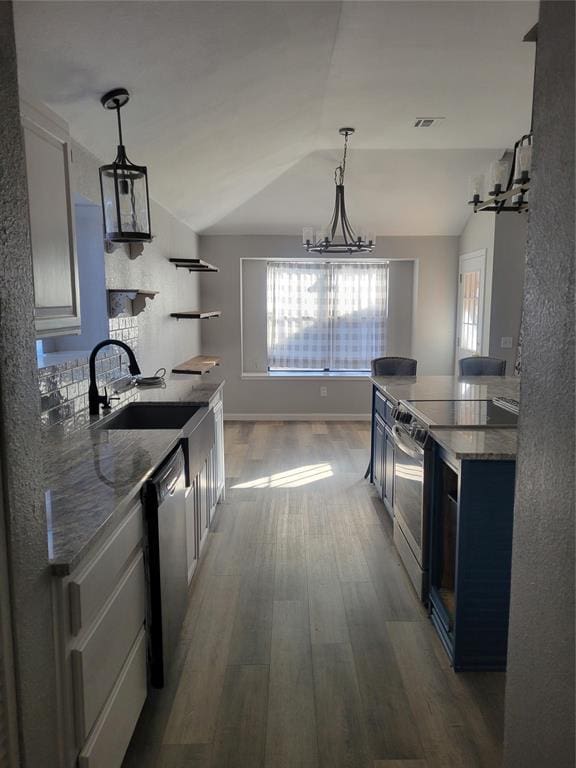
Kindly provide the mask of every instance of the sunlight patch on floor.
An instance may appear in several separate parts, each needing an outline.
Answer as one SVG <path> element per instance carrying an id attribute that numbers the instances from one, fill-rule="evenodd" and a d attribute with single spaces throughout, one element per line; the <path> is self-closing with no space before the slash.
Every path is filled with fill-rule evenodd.
<path id="1" fill-rule="evenodd" d="M 276 473 L 250 481 L 236 484 L 231 488 L 238 489 L 257 489 L 280 488 L 293 488 L 303 486 L 329 478 L 333 476 L 332 466 L 328 463 L 315 464 L 305 465 L 288 471 Z"/>

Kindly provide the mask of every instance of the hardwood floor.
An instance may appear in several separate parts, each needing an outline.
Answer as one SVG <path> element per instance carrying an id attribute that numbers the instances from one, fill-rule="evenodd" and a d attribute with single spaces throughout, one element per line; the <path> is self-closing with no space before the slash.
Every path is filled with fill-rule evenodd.
<path id="1" fill-rule="evenodd" d="M 151 692 L 124 763 L 124 768 L 499 768 L 502 744 L 504 675 L 496 673 L 454 674 L 425 612 L 416 597 L 393 547 L 390 522 L 372 487 L 362 479 L 369 450 L 369 423 L 237 422 L 226 424 L 227 498 L 218 508 L 207 549 L 195 578 L 179 651 L 165 690 Z"/>

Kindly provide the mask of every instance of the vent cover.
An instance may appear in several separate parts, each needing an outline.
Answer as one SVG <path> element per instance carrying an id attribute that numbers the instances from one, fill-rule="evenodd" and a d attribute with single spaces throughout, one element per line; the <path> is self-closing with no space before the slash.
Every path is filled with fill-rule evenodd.
<path id="1" fill-rule="evenodd" d="M 418 117 L 415 122 L 414 127 L 419 128 L 427 128 L 432 127 L 441 121 L 445 119 L 444 117 Z"/>

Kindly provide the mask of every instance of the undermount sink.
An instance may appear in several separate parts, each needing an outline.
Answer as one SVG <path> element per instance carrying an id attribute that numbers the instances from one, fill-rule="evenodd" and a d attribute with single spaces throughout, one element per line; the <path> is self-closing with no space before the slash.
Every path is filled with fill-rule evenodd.
<path id="1" fill-rule="evenodd" d="M 152 429 L 180 429 L 199 411 L 201 406 L 140 403 L 134 403 L 128 405 L 116 414 L 99 421 L 96 427 L 109 430 Z"/>

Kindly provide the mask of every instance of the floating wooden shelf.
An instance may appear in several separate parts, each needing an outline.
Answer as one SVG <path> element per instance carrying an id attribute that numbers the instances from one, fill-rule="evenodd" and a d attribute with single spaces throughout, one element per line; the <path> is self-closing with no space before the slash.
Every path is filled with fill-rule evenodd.
<path id="1" fill-rule="evenodd" d="M 170 263 L 174 264 L 176 268 L 186 268 L 190 272 L 218 272 L 220 269 L 200 259 L 171 258 L 169 259 Z"/>
<path id="2" fill-rule="evenodd" d="M 219 317 L 221 316 L 221 311 L 213 311 L 203 312 L 199 310 L 193 311 L 177 312 L 171 313 L 171 317 L 179 319 L 209 319 Z"/>
<path id="3" fill-rule="evenodd" d="M 211 369 L 220 364 L 220 357 L 200 355 L 192 358 L 178 365 L 172 369 L 172 373 L 187 374 L 198 374 L 202 375 L 206 373 Z"/>
<path id="4" fill-rule="evenodd" d="M 154 299 L 158 292 L 141 289 L 115 289 L 107 288 L 109 317 L 113 318 L 121 316 L 135 316 L 141 313 L 146 307 L 146 299 Z"/>

